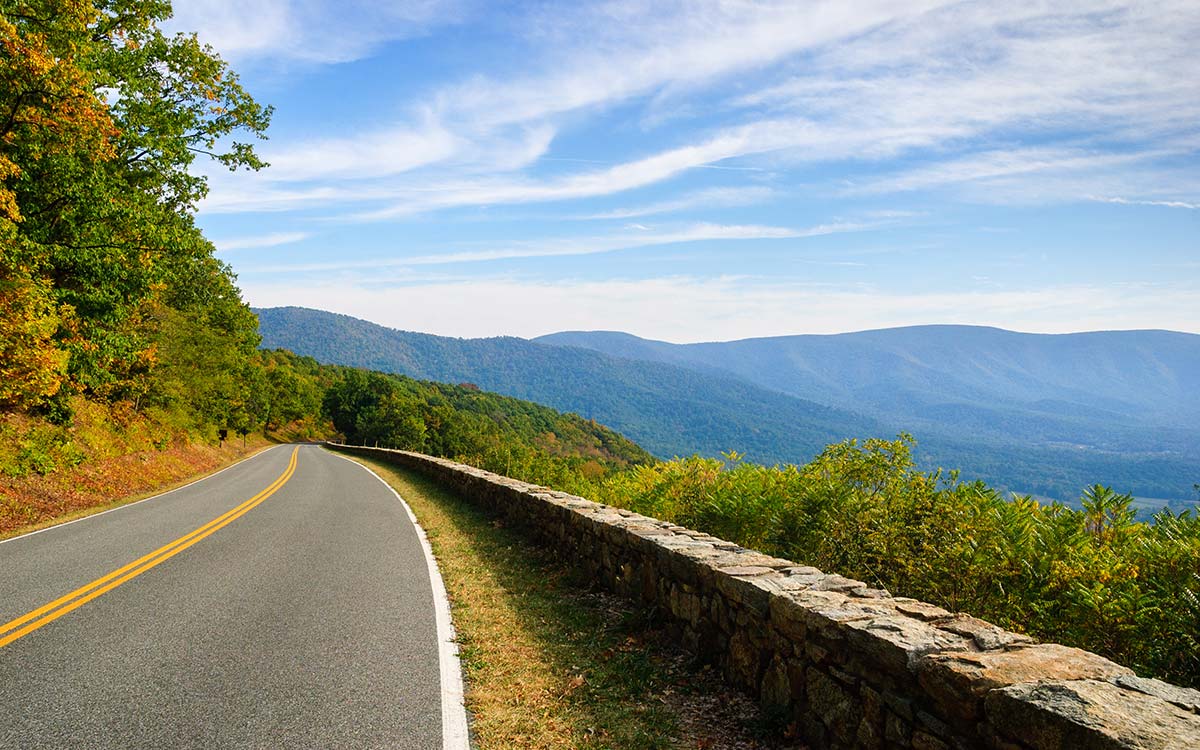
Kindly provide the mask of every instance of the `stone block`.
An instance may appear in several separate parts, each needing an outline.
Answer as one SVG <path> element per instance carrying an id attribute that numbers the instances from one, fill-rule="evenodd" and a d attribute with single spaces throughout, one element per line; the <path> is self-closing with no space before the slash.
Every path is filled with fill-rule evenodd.
<path id="1" fill-rule="evenodd" d="M 918 730 L 913 733 L 911 740 L 911 747 L 915 750 L 952 750 L 949 744 L 935 736 L 924 731 Z"/>
<path id="2" fill-rule="evenodd" d="M 716 589 L 733 603 L 747 608 L 764 617 L 768 615 L 770 599 L 773 589 L 758 579 L 775 573 L 772 569 L 750 566 L 738 566 L 720 569 L 714 580 Z"/>
<path id="3" fill-rule="evenodd" d="M 888 614 L 845 621 L 843 625 L 847 640 L 847 648 L 853 651 L 857 662 L 880 671 L 906 676 L 915 671 L 918 662 L 929 655 L 947 651 L 964 651 L 970 648 L 970 642 L 964 637 L 943 631 L 927 623 L 911 618 Z"/>
<path id="4" fill-rule="evenodd" d="M 1122 675 L 1113 680 L 1114 684 L 1120 687 L 1163 699 L 1183 709 L 1200 714 L 1200 690 L 1180 687 L 1155 679 L 1126 675 Z"/>
<path id="5" fill-rule="evenodd" d="M 1056 680 L 1108 680 L 1132 674 L 1131 670 L 1089 652 L 1056 644 L 1037 644 L 1000 651 L 943 653 L 929 656 L 918 667 L 919 683 L 937 703 L 957 718 L 972 719 L 981 714 L 983 696 L 991 690 L 1020 683 Z"/>
<path id="6" fill-rule="evenodd" d="M 1000 736 L 1037 750 L 1182 750 L 1200 747 L 1200 717 L 1163 699 L 1096 680 L 1059 680 L 1046 682 L 1023 683 L 993 690 L 985 699 L 987 719 Z"/>
<path id="7" fill-rule="evenodd" d="M 807 683 L 806 696 L 809 710 L 819 717 L 832 734 L 844 742 L 848 742 L 855 733 L 861 711 L 861 705 L 854 695 L 845 687 L 818 669 L 810 668 L 806 670 Z"/>
<path id="8" fill-rule="evenodd" d="M 885 718 L 885 730 L 884 735 L 887 742 L 895 746 L 904 747 L 910 747 L 912 732 L 912 727 L 906 721 L 896 714 L 891 712 L 887 712 Z"/>
<path id="9" fill-rule="evenodd" d="M 763 705 L 771 709 L 789 709 L 795 702 L 786 662 L 777 656 L 771 662 L 764 674 L 760 690 L 760 700 Z"/>

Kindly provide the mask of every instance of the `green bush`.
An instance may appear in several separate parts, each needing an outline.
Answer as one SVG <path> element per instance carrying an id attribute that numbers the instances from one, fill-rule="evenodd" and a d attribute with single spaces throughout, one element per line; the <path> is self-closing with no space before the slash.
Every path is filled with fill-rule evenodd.
<path id="1" fill-rule="evenodd" d="M 1028 497 L 1008 498 L 981 483 L 961 483 L 956 476 L 915 470 L 912 458 L 913 441 L 905 435 L 896 441 L 870 440 L 861 445 L 853 441 L 832 445 L 808 465 L 767 467 L 744 463 L 732 454 L 724 461 L 696 457 L 638 467 L 609 479 L 596 497 L 605 502 L 693 527 L 756 549 L 853 577 L 892 591 L 979 616 L 1014 630 L 1091 650 L 1150 674 L 1188 685 L 1200 685 L 1200 518 L 1163 511 L 1151 524 L 1135 522 L 1131 497 L 1097 485 L 1084 492 L 1081 511 L 1060 504 L 1042 505 Z"/>

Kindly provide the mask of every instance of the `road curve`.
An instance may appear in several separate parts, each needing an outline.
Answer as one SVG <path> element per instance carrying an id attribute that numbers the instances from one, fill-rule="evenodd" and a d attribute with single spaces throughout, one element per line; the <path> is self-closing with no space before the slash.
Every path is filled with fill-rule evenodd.
<path id="1" fill-rule="evenodd" d="M 442 682 L 434 594 L 420 539 L 403 506 L 389 488 L 363 468 L 314 446 L 280 446 L 188 487 L 85 520 L 0 543 L 0 725 L 0 748 L 443 748 Z"/>

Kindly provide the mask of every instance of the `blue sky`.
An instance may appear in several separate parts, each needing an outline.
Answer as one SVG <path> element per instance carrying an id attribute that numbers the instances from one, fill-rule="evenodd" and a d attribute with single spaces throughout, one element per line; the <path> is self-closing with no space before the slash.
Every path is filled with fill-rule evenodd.
<path id="1" fill-rule="evenodd" d="M 1149 328 L 1200 330 L 1200 2 L 1161 2 L 722 1 L 484 3 L 461 0 L 386 2 L 178 0 L 172 28 L 193 30 L 231 62 L 255 97 L 277 108 L 269 139 L 259 149 L 272 166 L 261 173 L 228 173 L 203 164 L 212 192 L 199 208 L 199 221 L 254 306 L 300 305 L 342 312 L 400 328 L 455 336 L 534 335 L 568 329 L 613 329 L 679 342 L 939 323 L 983 324 L 1036 332 Z"/>

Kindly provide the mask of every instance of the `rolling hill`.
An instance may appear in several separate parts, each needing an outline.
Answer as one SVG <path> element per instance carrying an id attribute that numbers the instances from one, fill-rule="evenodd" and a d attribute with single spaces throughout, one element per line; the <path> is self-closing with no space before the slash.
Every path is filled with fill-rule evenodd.
<path id="1" fill-rule="evenodd" d="M 539 342 L 586 348 L 616 356 L 665 363 L 734 376 L 772 390 L 872 415 L 885 421 L 967 436 L 1001 434 L 1023 441 L 1072 444 L 1105 450 L 1188 450 L 1200 433 L 1200 336 L 1166 331 L 1122 331 L 1053 335 L 1025 334 L 993 328 L 966 326 L 921 326 L 832 335 L 807 335 L 685 345 L 639 339 L 628 334 L 604 332 L 567 332 L 540 337 Z"/>
<path id="2" fill-rule="evenodd" d="M 459 339 L 390 329 L 347 316 L 300 308 L 257 309 L 264 346 L 287 348 L 325 362 L 371 368 L 445 382 L 464 382 L 593 418 L 620 431 L 660 457 L 736 450 L 761 463 L 804 462 L 827 444 L 852 437 L 916 434 L 922 465 L 960 469 L 964 475 L 1017 491 L 1066 500 L 1076 499 L 1083 486 L 1098 482 L 1145 497 L 1185 501 L 1196 497 L 1191 485 L 1200 480 L 1200 435 L 1189 415 L 1196 410 L 1197 336 L 1159 332 L 1080 334 L 1063 339 L 968 327 L 938 326 L 827 336 L 802 336 L 680 346 L 616 333 L 563 332 L 532 341 L 517 338 Z"/>
<path id="3" fill-rule="evenodd" d="M 885 428 L 872 419 L 771 391 L 727 375 L 710 374 L 656 362 L 634 362 L 583 349 L 540 344 L 517 338 L 459 339 L 393 330 L 347 316 L 300 308 L 257 309 L 264 347 L 289 349 L 324 362 L 404 374 L 414 378 L 454 383 L 469 382 L 484 389 L 574 412 L 612 427 L 660 457 L 700 453 L 711 456 L 730 449 L 748 453 L 753 460 L 765 463 L 808 460 L 828 443 L 887 432 Z"/>

